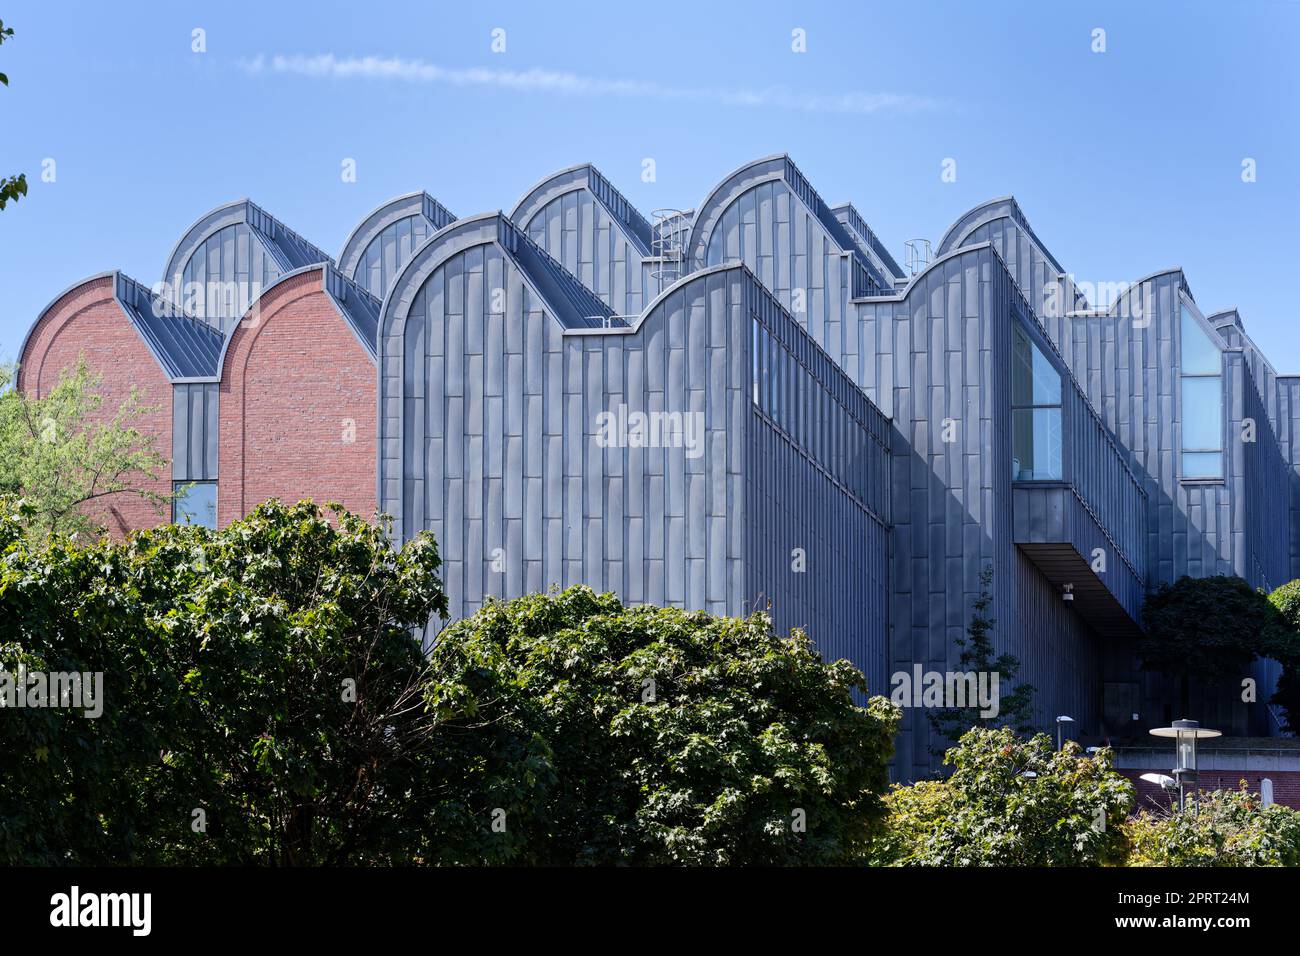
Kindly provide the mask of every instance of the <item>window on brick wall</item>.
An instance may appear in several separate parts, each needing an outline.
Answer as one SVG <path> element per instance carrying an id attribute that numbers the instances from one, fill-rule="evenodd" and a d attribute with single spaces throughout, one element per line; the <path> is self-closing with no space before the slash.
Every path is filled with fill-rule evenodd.
<path id="1" fill-rule="evenodd" d="M 1012 480 L 1060 480 L 1063 475 L 1062 448 L 1062 377 L 1028 332 L 1018 325 L 1013 325 L 1012 362 Z"/>
<path id="2" fill-rule="evenodd" d="M 173 500 L 173 522 L 179 524 L 191 524 L 212 529 L 216 528 L 217 483 L 213 481 L 185 482 L 179 481 L 173 483 L 173 490 L 176 496 Z"/>

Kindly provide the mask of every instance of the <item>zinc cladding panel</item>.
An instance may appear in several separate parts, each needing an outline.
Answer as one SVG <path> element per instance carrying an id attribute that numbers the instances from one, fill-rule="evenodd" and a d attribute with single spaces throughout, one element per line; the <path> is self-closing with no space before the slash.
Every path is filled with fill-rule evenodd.
<path id="1" fill-rule="evenodd" d="M 1237 574 L 1256 584 L 1278 572 L 1281 531 L 1255 519 L 1249 500 L 1252 487 L 1279 486 L 1276 464 L 1284 455 L 1273 439 L 1266 413 L 1256 417 L 1257 430 L 1264 432 L 1259 474 L 1274 477 L 1254 479 L 1240 444 L 1234 442 L 1246 414 L 1242 396 L 1256 387 L 1243 364 L 1225 352 L 1225 433 L 1224 480 L 1218 483 L 1190 484 L 1179 481 L 1182 403 L 1178 391 L 1182 275 L 1173 271 L 1146 280 L 1129 295 L 1137 301 L 1147 322 L 1143 326 L 1126 318 L 1107 316 L 1073 322 L 1074 344 L 1067 355 L 1077 379 L 1086 386 L 1090 399 L 1126 443 L 1128 458 L 1148 492 L 1145 522 L 1147 584 L 1152 587 L 1183 575 Z M 1251 555 L 1262 555 L 1259 565 Z"/>
<path id="2" fill-rule="evenodd" d="M 1093 322 L 1093 335 L 1089 334 L 1089 320 L 1081 318 L 1068 324 L 1062 319 L 1063 312 L 1082 304 L 1070 278 L 1059 277 L 1047 254 L 1013 217 L 995 219 L 976 228 L 963 243 L 967 245 L 986 240 L 991 241 L 1034 310 L 1046 333 L 1087 392 L 1107 426 L 1124 439 L 1131 416 L 1128 404 L 1132 390 L 1129 369 L 1134 357 L 1129 350 L 1130 323 L 1125 323 L 1117 330 L 1112 323 Z M 1141 539 L 1145 517 L 1138 513 L 1145 505 L 1133 487 L 1138 480 L 1118 465 L 1117 458 L 1129 458 L 1123 447 L 1116 449 L 1093 422 L 1084 407 L 1071 410 L 1079 426 L 1067 433 L 1074 445 L 1069 458 L 1073 465 L 1071 478 L 1141 577 L 1145 575 L 1145 544 Z M 1141 354 L 1141 340 L 1135 343 L 1137 355 Z M 1104 466 L 1105 476 L 1096 472 Z"/>
<path id="3" fill-rule="evenodd" d="M 727 366 L 727 353 L 744 342 L 718 342 L 708 332 L 719 309 L 728 322 L 739 294 L 733 271 L 701 277 L 677 292 L 634 334 L 558 337 L 563 349 L 548 360 L 550 333 L 557 321 L 515 276 L 507 276 L 505 315 L 536 330 L 482 335 L 493 319 L 486 296 L 475 292 L 421 297 L 429 326 L 443 323 L 446 369 L 440 381 L 427 380 L 429 431 L 445 437 L 439 481 L 420 482 L 415 458 L 404 464 L 401 485 L 425 497 L 425 513 L 445 516 L 440 530 L 452 616 L 473 612 L 487 595 L 517 596 L 529 581 L 563 585 L 581 583 L 618 592 L 627 599 L 666 602 L 718 612 L 742 612 L 743 556 L 728 554 L 729 525 L 742 515 L 729 459 L 728 420 L 748 383 L 706 383 L 704 370 Z M 628 412 L 703 413 L 704 431 L 698 457 L 684 448 L 600 447 L 596 441 L 598 414 Z M 426 289 L 454 277 L 481 278 L 482 246 L 454 255 L 430 276 Z M 505 378 L 470 373 L 471 363 L 485 359 L 460 345 L 476 338 L 494 352 L 508 342 L 525 351 L 483 364 Z M 515 422 L 490 399 L 526 390 L 520 374 L 535 376 L 528 400 L 517 406 L 522 422 Z M 669 324 L 676 329 L 675 347 L 651 347 L 652 340 L 664 341 Z M 710 540 L 724 542 L 716 556 L 706 552 Z M 409 380 L 401 385 L 404 397 L 418 389 Z M 494 472 L 499 459 L 502 476 L 499 493 Z M 517 270 L 512 258 L 504 258 L 506 271 Z M 692 368 L 701 387 L 691 388 Z M 385 413 L 385 428 L 398 421 Z"/>
<path id="4" fill-rule="evenodd" d="M 1008 272 L 989 246 L 965 251 L 920 276 L 900 305 L 855 303 L 862 329 L 860 340 L 878 343 L 874 374 L 879 398 L 893 404 L 894 426 L 891 515 L 889 671 L 952 670 L 958 650 L 953 641 L 969 619 L 970 605 L 978 593 L 981 568 L 992 567 L 997 646 L 1022 658 L 1023 678 L 1037 686 L 1051 684 L 1062 662 L 1038 621 L 1026 615 L 1036 604 L 1027 598 L 1044 584 L 1036 569 L 1019 559 L 1014 547 L 1010 488 L 1009 375 L 1010 330 L 1016 289 Z M 935 768 L 930 728 L 923 711 L 906 710 L 895 769 L 900 778 L 915 779 Z M 1082 685 L 1058 688 L 1059 696 L 1040 694 L 1039 708 L 1086 708 Z M 962 395 L 955 442 L 944 442 L 941 432 L 956 395 Z M 960 362 L 948 361 L 948 353 L 960 353 Z M 1083 656 L 1069 666 L 1084 668 Z"/>
<path id="5" fill-rule="evenodd" d="M 1290 465 L 1287 476 L 1288 487 L 1289 541 L 1290 564 L 1288 575 L 1292 580 L 1300 576 L 1300 377 L 1285 377 L 1279 376 L 1276 380 L 1279 428 L 1282 450 L 1286 460 Z"/>
<path id="6" fill-rule="evenodd" d="M 219 385 L 215 383 L 174 385 L 173 412 L 172 477 L 175 481 L 217 480 L 218 476 L 218 435 Z"/>
<path id="7" fill-rule="evenodd" d="M 824 441 L 821 431 L 804 429 L 802 422 L 830 421 L 859 435 L 862 453 L 882 460 L 871 472 L 874 485 L 865 495 L 877 509 L 883 505 L 887 423 L 786 313 L 754 285 L 750 305 L 763 330 L 757 337 L 759 401 L 748 400 L 750 423 L 746 431 L 746 597 L 771 611 L 777 630 L 803 627 L 828 659 L 847 658 L 865 673 L 871 693 L 886 692 L 885 670 L 887 526 L 831 475 L 837 470 L 836 443 Z M 794 395 L 807 406 L 808 416 L 794 405 Z M 849 425 L 850 408 L 859 423 Z"/>
<path id="8" fill-rule="evenodd" d="M 251 229 L 246 223 L 241 222 L 222 227 L 197 246 L 182 268 L 184 288 L 179 291 L 183 302 L 191 306 L 194 314 L 223 331 L 227 331 L 243 314 L 260 293 L 277 279 L 282 272 L 264 245 L 261 234 Z"/>
<path id="9" fill-rule="evenodd" d="M 359 258 L 353 279 L 374 296 L 382 300 L 398 274 L 416 249 L 430 233 L 430 225 L 423 215 L 419 214 L 400 218 L 384 227 L 368 244 Z"/>
<path id="10" fill-rule="evenodd" d="M 1290 567 L 1291 537 L 1288 524 L 1277 519 L 1278 502 L 1289 501 L 1291 485 L 1296 476 L 1287 454 L 1269 421 L 1278 421 L 1276 400 L 1266 404 L 1250 371 L 1246 370 L 1242 388 L 1243 420 L 1254 421 L 1256 442 L 1240 442 L 1245 483 L 1241 506 L 1245 537 L 1246 559 L 1259 579 L 1251 582 L 1270 590 L 1293 578 Z M 1274 387 L 1270 390 L 1276 396 L 1276 380 L 1269 376 Z"/>
<path id="11" fill-rule="evenodd" d="M 852 270 L 846 256 L 822 223 L 792 191 L 784 180 L 768 180 L 740 193 L 727 207 L 706 244 L 706 262 L 711 265 L 741 260 L 800 324 L 805 326 L 833 360 L 848 368 L 846 353 L 845 310 L 851 291 Z"/>
<path id="12" fill-rule="evenodd" d="M 567 270 L 576 276 L 618 315 L 636 316 L 648 302 L 643 293 L 644 272 L 640 267 L 641 257 L 623 224 L 613 217 L 586 185 L 578 189 L 560 194 L 537 209 L 527 221 L 519 224 L 527 235 Z"/>

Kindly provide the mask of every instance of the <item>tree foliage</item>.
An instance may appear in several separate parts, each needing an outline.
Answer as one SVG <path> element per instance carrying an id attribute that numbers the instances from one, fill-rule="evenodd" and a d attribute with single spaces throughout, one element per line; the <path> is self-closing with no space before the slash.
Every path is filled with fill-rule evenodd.
<path id="1" fill-rule="evenodd" d="M 25 174 L 17 174 L 19 175 L 0 178 L 0 210 L 4 210 L 9 202 L 16 201 L 23 196 L 27 195 L 28 186 Z M 14 30 L 10 27 L 5 27 L 4 23 L 0 20 L 0 45 L 14 35 Z M 9 86 L 9 79 L 7 73 L 0 72 L 0 85 Z"/>
<path id="2" fill-rule="evenodd" d="M 1217 681 L 1242 676 L 1256 656 L 1267 656 L 1274 649 L 1279 616 L 1264 594 L 1239 577 L 1217 576 L 1198 578 L 1183 576 L 1171 585 L 1166 583 L 1147 597 L 1142 613 L 1146 633 L 1138 640 L 1136 649 L 1144 667 L 1179 680 L 1182 712 L 1189 712 L 1191 680 Z"/>
<path id="3" fill-rule="evenodd" d="M 94 535 L 104 529 L 95 517 L 95 505 L 112 495 L 130 495 L 149 501 L 160 513 L 170 498 L 149 488 L 149 482 L 163 472 L 167 461 L 154 449 L 154 438 L 139 431 L 140 420 L 157 409 L 141 404 L 137 389 L 108 417 L 99 413 L 104 400 L 98 391 L 102 378 L 91 371 L 82 356 L 75 368 L 64 371 L 48 395 L 37 398 L 13 389 L 14 367 L 0 367 L 0 493 L 23 497 L 33 510 L 24 526 L 39 539 L 53 533 Z"/>
<path id="4" fill-rule="evenodd" d="M 973 728 L 946 754 L 945 763 L 955 768 L 947 779 L 894 787 L 885 799 L 889 816 L 872 850 L 871 861 L 878 865 L 925 866 L 1062 866 L 1112 863 L 1122 859 L 1125 847 L 1121 825 L 1133 804 L 1133 785 L 1113 771 L 1108 749 L 1086 757 L 1072 740 L 1057 752 L 1045 733 L 1024 740 L 1007 727 L 995 729 Z"/>
<path id="5" fill-rule="evenodd" d="M 411 629 L 446 610 L 435 543 L 423 535 L 394 552 L 383 529 L 336 509 L 333 520 L 309 501 L 288 508 L 272 501 L 222 531 L 168 525 L 125 541 L 73 546 L 61 537 L 37 546 L 25 531 L 31 512 L 0 515 L 0 670 L 104 672 L 103 715 L 90 719 L 80 710 L 36 706 L 0 719 L 0 748 L 7 758 L 0 784 L 0 860 L 9 863 L 348 863 L 409 861 L 419 851 L 433 782 L 427 772 L 437 724 L 425 705 L 426 663 Z"/>
<path id="6" fill-rule="evenodd" d="M 1186 811 L 1143 811 L 1124 825 L 1131 850 L 1127 862 L 1129 866 L 1186 866 L 1209 867 L 1272 866 L 1300 866 L 1300 812 L 1278 804 L 1263 806 L 1258 796 L 1247 790 L 1243 780 L 1240 790 L 1216 791 L 1191 795 Z"/>
<path id="7" fill-rule="evenodd" d="M 762 613 L 742 621 L 673 609 L 625 607 L 613 596 L 574 586 L 562 592 L 487 604 L 482 610 L 444 630 L 433 648 L 434 699 L 446 724 L 451 778 L 463 781 L 463 799 L 446 805 L 439 831 L 451 834 L 443 853 L 459 861 L 549 864 L 772 864 L 848 862 L 860 852 L 880 814 L 898 711 L 882 697 L 856 707 L 851 693 L 865 688 L 861 674 L 845 661 L 825 664 L 804 635 L 778 636 Z"/>
<path id="8" fill-rule="evenodd" d="M 930 750 L 938 757 L 972 727 L 988 728 L 1009 726 L 1022 733 L 1031 733 L 1034 686 L 1025 682 L 1018 683 L 1010 693 L 1001 693 L 1002 688 L 1011 687 L 1020 669 L 1020 659 L 1008 653 L 995 655 L 992 636 L 996 620 L 987 614 L 993 599 L 991 589 L 993 569 L 986 566 L 980 573 L 980 591 L 973 605 L 973 611 L 964 636 L 955 641 L 961 650 L 957 670 L 987 674 L 998 673 L 999 713 L 993 717 L 984 717 L 978 705 L 947 708 L 929 713 L 928 718 L 939 744 Z"/>
<path id="9" fill-rule="evenodd" d="M 629 608 L 585 588 L 494 603 L 444 631 L 427 658 L 413 632 L 447 611 L 434 541 L 424 535 L 393 551 L 385 531 L 343 511 L 270 502 L 222 530 L 168 525 L 117 541 L 73 542 L 29 535 L 32 506 L 7 502 L 0 522 L 0 671 L 104 673 L 101 716 L 66 707 L 26 707 L 0 720 L 0 747 L 8 759 L 0 785 L 0 861 L 8 863 L 134 864 L 589 863 L 838 863 L 857 859 L 879 820 L 897 711 L 881 698 L 855 706 L 862 675 L 845 662 L 825 664 L 802 635 L 780 638 L 763 615 L 740 621 L 669 609 Z"/>
<path id="10" fill-rule="evenodd" d="M 1279 613 L 1279 626 L 1274 629 L 1265 655 L 1281 663 L 1282 669 L 1271 703 L 1281 708 L 1284 715 L 1284 728 L 1292 734 L 1300 733 L 1300 580 L 1294 580 L 1280 586 L 1269 595 L 1269 602 Z"/>

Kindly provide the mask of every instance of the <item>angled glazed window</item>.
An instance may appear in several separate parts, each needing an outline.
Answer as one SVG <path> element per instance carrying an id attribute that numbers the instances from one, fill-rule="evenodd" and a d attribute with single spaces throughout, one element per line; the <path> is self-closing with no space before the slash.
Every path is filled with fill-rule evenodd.
<path id="1" fill-rule="evenodd" d="M 1017 323 L 1013 325 L 1012 358 L 1012 480 L 1060 480 L 1063 476 L 1062 446 L 1062 385 L 1060 373 L 1026 330 Z"/>
<path id="2" fill-rule="evenodd" d="M 872 441 L 867 426 L 830 392 L 830 386 L 776 334 L 755 317 L 752 322 L 751 394 L 753 407 L 808 458 L 847 489 L 850 494 L 869 507 L 879 507 L 871 491 L 880 486 L 878 459 L 883 460 L 884 448 Z"/>
<path id="3" fill-rule="evenodd" d="M 173 500 L 173 522 L 177 524 L 190 524 L 211 529 L 216 529 L 217 483 L 213 481 L 199 481 L 195 482 L 177 481 L 172 484 L 176 496 Z"/>
<path id="4" fill-rule="evenodd" d="M 1181 306 L 1180 337 L 1180 382 L 1181 424 L 1180 477 L 1185 480 L 1223 478 L 1223 429 L 1224 415 L 1222 385 L 1222 353 L 1185 302 Z"/>

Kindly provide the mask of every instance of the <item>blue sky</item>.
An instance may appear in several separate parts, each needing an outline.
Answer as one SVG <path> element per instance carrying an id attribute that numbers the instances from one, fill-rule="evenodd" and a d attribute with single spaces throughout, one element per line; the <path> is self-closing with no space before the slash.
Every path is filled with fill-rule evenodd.
<path id="1" fill-rule="evenodd" d="M 1079 280 L 1113 284 L 1179 264 L 1204 311 L 1239 306 L 1248 330 L 1281 372 L 1300 372 L 1300 304 L 1288 288 L 1300 249 L 1300 125 L 1297 121 L 1299 5 L 1279 2 L 1201 3 L 928 2 L 862 3 L 394 3 L 185 3 L 80 4 L 0 0 L 0 18 L 17 33 L 0 51 L 11 87 L 0 89 L 0 174 L 28 173 L 30 196 L 0 213 L 0 360 L 12 360 L 38 311 L 69 284 L 114 267 L 150 284 L 159 279 L 171 246 L 197 217 L 219 203 L 246 195 L 333 255 L 361 216 L 391 196 L 423 187 L 459 215 L 511 207 L 532 184 L 557 168 L 591 160 L 642 210 L 692 207 L 734 167 L 764 154 L 788 152 L 827 201 L 851 199 L 899 258 L 908 237 L 938 239 L 959 214 L 987 198 L 1013 193 L 1045 244 Z M 342 182 L 343 160 L 356 160 L 357 182 Z M 791 51 L 794 29 L 806 30 L 806 53 Z M 1241 181 L 1245 158 L 1256 160 L 1257 182 Z M 193 29 L 205 30 L 207 52 L 192 52 Z M 1092 52 L 1095 28 L 1106 30 L 1106 53 Z M 942 163 L 956 160 L 956 182 L 941 181 Z M 491 51 L 495 28 L 505 30 L 505 52 Z M 641 180 L 646 158 L 655 160 L 655 181 Z M 55 180 L 42 182 L 42 163 L 53 158 Z"/>

